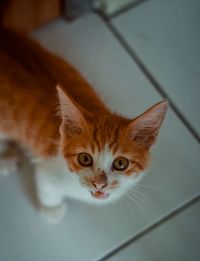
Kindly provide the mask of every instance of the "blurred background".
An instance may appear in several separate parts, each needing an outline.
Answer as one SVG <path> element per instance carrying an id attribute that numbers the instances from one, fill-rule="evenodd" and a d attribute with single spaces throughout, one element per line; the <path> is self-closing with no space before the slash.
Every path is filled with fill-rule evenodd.
<path id="1" fill-rule="evenodd" d="M 95 10 L 99 12 L 106 17 L 110 17 L 130 8 L 140 2 L 143 2 L 140 0 L 76 0 L 14 0 L 1 0 L 0 5 L 1 19 L 3 22 L 3 26 L 16 31 L 23 32 L 30 32 L 38 27 L 55 19 L 60 16 L 66 17 L 69 22 L 93 10 Z"/>
<path id="2" fill-rule="evenodd" d="M 6 177 L 0 177 L 0 260 L 5 261 L 56 261 L 98 261 L 103 260 L 122 261 L 153 261 L 184 260 L 196 261 L 200 259 L 200 115 L 200 0 L 195 0 L 45 0 L 0 0 L 0 17 L 2 26 L 33 37 L 49 50 L 61 56 L 75 66 L 93 86 L 106 103 L 115 111 L 123 115 L 133 117 L 142 112 L 155 103 L 166 97 L 170 103 L 170 108 L 156 144 L 152 152 L 152 163 L 144 179 L 131 195 L 112 205 L 99 208 L 71 201 L 69 213 L 61 223 L 53 226 L 48 224 L 42 219 L 26 194 L 30 194 L 34 185 L 34 168 L 28 161 L 24 161 L 20 169 L 20 175 L 13 175 Z"/>

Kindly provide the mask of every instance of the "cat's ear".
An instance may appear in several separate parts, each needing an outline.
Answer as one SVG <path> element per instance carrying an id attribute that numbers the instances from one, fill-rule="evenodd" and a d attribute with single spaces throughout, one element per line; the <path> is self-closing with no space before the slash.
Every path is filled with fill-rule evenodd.
<path id="1" fill-rule="evenodd" d="M 78 107 L 68 96 L 63 90 L 60 86 L 57 86 L 57 90 L 59 99 L 60 107 L 60 112 L 62 120 L 61 132 L 64 131 L 65 133 L 66 134 L 70 136 L 81 133 L 86 127 L 86 121 L 81 111 Z"/>
<path id="2" fill-rule="evenodd" d="M 150 148 L 155 142 L 160 128 L 165 116 L 168 106 L 168 102 L 167 100 L 163 100 L 162 102 L 156 104 L 131 122 L 129 126 L 129 136 L 131 133 L 131 137 L 137 144 L 147 147 L 145 148 Z"/>

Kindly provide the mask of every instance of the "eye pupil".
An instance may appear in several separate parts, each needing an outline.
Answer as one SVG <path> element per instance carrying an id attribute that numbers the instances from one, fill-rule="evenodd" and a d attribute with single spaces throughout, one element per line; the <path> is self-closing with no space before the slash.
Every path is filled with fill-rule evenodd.
<path id="1" fill-rule="evenodd" d="M 90 154 L 86 153 L 82 153 L 78 154 L 78 161 L 81 166 L 87 167 L 92 166 L 93 162 L 92 156 Z"/>
<path id="2" fill-rule="evenodd" d="M 121 171 L 126 169 L 128 167 L 129 163 L 128 159 L 127 159 L 124 157 L 118 157 L 120 158 L 116 158 L 113 163 L 113 169 Z"/>

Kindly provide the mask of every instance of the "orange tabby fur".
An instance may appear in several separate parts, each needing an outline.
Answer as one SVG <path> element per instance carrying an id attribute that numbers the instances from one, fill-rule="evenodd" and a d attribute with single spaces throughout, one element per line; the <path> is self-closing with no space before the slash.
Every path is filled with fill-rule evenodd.
<path id="1" fill-rule="evenodd" d="M 5 133 L 10 137 L 28 146 L 37 156 L 47 157 L 57 153 L 59 138 L 59 127 L 61 123 L 61 119 L 56 112 L 58 105 L 58 100 L 56 86 L 58 82 L 62 85 L 64 90 L 81 106 L 87 110 L 95 111 L 102 114 L 109 114 L 107 109 L 90 86 L 74 68 L 55 55 L 51 54 L 34 41 L 24 36 L 20 36 L 13 33 L 4 31 L 0 33 L 0 125 L 0 132 Z"/>
<path id="2" fill-rule="evenodd" d="M 84 151 L 89 145 L 92 152 L 96 150 L 101 151 L 107 143 L 111 152 L 115 154 L 120 145 L 122 155 L 128 155 L 131 161 L 131 165 L 125 173 L 127 176 L 133 173 L 139 173 L 145 169 L 148 163 L 150 146 L 154 143 L 166 111 L 168 103 L 164 102 L 156 105 L 143 114 L 149 118 L 150 125 L 145 126 L 140 130 L 140 122 L 145 122 L 141 116 L 133 120 L 126 119 L 110 112 L 97 95 L 92 88 L 74 68 L 55 55 L 45 50 L 37 43 L 24 36 L 20 36 L 10 32 L 3 31 L 0 34 L 0 133 L 4 133 L 13 139 L 26 145 L 36 156 L 45 157 L 55 156 L 60 148 L 60 131 L 62 135 L 61 141 L 63 154 L 68 160 L 70 170 L 78 172 L 81 168 L 74 158 L 77 153 L 77 148 Z M 75 114 L 73 121 L 78 121 L 80 126 L 88 131 L 81 131 L 70 127 L 70 122 L 65 123 L 65 113 L 68 108 L 68 102 L 74 109 L 70 112 Z M 151 115 L 155 114 L 155 110 L 161 110 L 155 118 L 159 123 L 151 122 Z M 57 112 L 60 97 L 61 117 Z M 69 132 L 80 132 L 78 137 Z M 57 83 L 63 87 L 56 89 Z"/>

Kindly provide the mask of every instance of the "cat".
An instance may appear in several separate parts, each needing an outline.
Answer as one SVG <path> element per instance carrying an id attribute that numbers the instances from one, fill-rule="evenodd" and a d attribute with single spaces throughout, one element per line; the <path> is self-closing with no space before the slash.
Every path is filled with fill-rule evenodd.
<path id="1" fill-rule="evenodd" d="M 37 193 L 41 212 L 47 216 L 48 220 L 54 222 L 62 219 L 66 212 L 67 204 L 64 199 L 71 198 L 92 204 L 105 205 L 119 199 L 139 182 L 149 162 L 150 149 L 155 142 L 169 103 L 165 100 L 158 103 L 139 116 L 133 119 L 129 119 L 113 113 L 104 103 L 80 73 L 64 60 L 46 50 L 38 43 L 30 38 L 3 29 L 0 33 L 0 126 L 1 143 L 11 139 L 25 146 L 32 154 L 35 159 Z M 14 167 L 8 161 L 7 170 Z"/>

